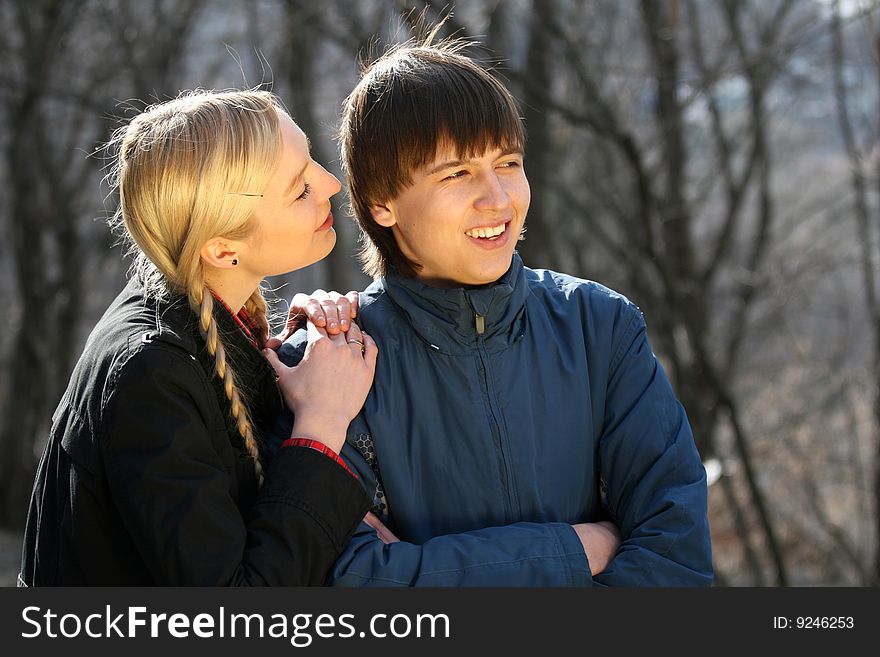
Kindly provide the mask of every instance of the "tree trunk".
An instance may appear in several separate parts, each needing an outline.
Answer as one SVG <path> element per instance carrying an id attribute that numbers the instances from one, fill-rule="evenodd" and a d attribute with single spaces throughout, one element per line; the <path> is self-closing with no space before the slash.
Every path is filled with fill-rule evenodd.
<path id="1" fill-rule="evenodd" d="M 552 147 L 547 114 L 543 106 L 542 100 L 533 93 L 534 85 L 526 84 L 522 94 L 522 109 L 527 137 L 526 150 L 527 154 L 526 167 L 532 192 L 526 227 L 527 238 L 518 248 L 526 264 L 533 267 L 556 267 L 550 260 L 555 252 L 552 242 L 552 223 L 548 221 L 546 201 L 548 195 L 544 191 L 547 187 L 548 175 L 552 170 Z M 529 38 L 525 69 L 525 80 L 540 81 L 545 88 L 551 81 L 551 65 L 548 33 L 540 17 L 541 12 L 552 14 L 556 11 L 555 4 L 548 0 L 540 3 L 536 0 L 534 8 L 530 15 Z"/>
<path id="2" fill-rule="evenodd" d="M 28 323 L 24 323 L 14 339 L 10 362 L 10 380 L 4 409 L 18 409 L 7 415 L 0 434 L 0 484 L 0 526 L 19 529 L 24 527 L 35 470 L 36 460 L 33 450 L 33 438 L 40 430 L 49 426 L 46 394 L 43 388 L 47 379 L 38 367 L 39 360 L 34 345 L 34 336 L 28 333 Z"/>

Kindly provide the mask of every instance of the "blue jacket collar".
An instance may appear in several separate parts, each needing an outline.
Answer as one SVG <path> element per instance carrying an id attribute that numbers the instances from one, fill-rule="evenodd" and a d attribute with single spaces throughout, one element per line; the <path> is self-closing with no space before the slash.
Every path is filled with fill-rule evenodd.
<path id="1" fill-rule="evenodd" d="M 472 348 L 480 337 L 487 346 L 496 348 L 505 346 L 522 335 L 523 311 L 529 290 L 521 257 L 514 252 L 511 267 L 497 282 L 483 287 L 443 289 L 428 286 L 414 279 L 390 272 L 380 282 L 390 298 L 406 317 L 417 334 L 434 348 L 445 353 L 461 353 L 464 347 Z"/>

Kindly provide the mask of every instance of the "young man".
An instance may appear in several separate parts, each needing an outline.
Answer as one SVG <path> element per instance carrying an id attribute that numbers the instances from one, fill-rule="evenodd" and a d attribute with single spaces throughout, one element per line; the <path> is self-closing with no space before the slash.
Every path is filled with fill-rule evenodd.
<path id="1" fill-rule="evenodd" d="M 516 102 L 501 83 L 451 44 L 400 47 L 372 64 L 345 103 L 341 135 L 344 165 L 354 210 L 365 237 L 363 262 L 375 281 L 360 297 L 359 322 L 379 343 L 380 353 L 374 387 L 361 414 L 351 423 L 343 453 L 374 498 L 374 509 L 400 540 L 388 543 L 363 523 L 329 576 L 333 585 L 518 586 L 708 586 L 713 581 L 705 477 L 686 416 L 650 346 L 641 312 L 624 297 L 600 285 L 555 272 L 525 268 L 514 249 L 523 229 L 531 193 L 523 167 L 524 133 Z M 282 361 L 296 363 L 306 340 L 301 331 L 281 347 Z"/>

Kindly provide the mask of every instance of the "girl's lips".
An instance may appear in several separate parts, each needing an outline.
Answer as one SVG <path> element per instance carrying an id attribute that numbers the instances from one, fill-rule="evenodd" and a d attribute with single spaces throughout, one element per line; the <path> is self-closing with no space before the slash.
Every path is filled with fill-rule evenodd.
<path id="1" fill-rule="evenodd" d="M 327 217 L 323 224 L 316 229 L 316 232 L 320 232 L 325 231 L 333 226 L 333 217 L 332 213 L 328 213 Z"/>

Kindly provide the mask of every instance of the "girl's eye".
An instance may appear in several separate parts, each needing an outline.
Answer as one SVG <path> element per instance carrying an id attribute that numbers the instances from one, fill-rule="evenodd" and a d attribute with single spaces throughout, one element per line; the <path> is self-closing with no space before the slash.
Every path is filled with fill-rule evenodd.
<path id="1" fill-rule="evenodd" d="M 511 160 L 513 161 L 509 161 L 501 163 L 500 166 L 503 168 L 518 168 L 521 166 L 519 161 L 515 160 Z"/>
<path id="2" fill-rule="evenodd" d="M 311 191 L 311 187 L 309 183 L 306 182 L 304 185 L 304 189 L 302 193 L 297 197 L 297 201 L 305 199 L 309 195 Z"/>

